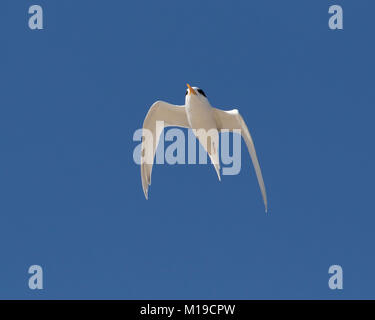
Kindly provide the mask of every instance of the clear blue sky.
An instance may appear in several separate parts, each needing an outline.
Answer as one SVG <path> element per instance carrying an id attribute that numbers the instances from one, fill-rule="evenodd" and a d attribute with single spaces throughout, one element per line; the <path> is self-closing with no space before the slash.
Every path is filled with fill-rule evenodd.
<path id="1" fill-rule="evenodd" d="M 0 55 L 0 250 L 1 298 L 71 298 L 156 299 L 205 298 L 209 299 L 298 298 L 375 298 L 374 213 L 374 143 L 375 89 L 374 1 L 299 1 L 295 0 L 275 1 L 88 1 L 5 0 L 0 5 L 1 48 Z M 141 126 L 150 105 L 159 99 L 183 105 L 186 82 L 203 88 L 214 106 L 239 109 L 253 134 L 269 197 L 269 215 L 265 214 L 255 175 L 244 142 L 242 146 L 242 170 L 239 176 L 224 176 L 220 184 L 211 165 L 159 165 L 154 167 L 149 201 L 145 200 L 141 186 L 140 169 L 133 161 L 133 131 Z M 37 292 L 27 288 L 28 266 L 39 263 L 44 269 L 44 290 Z M 44 31 L 31 31 L 28 27 L 28 6 L 39 3 L 44 9 Z M 344 31 L 332 31 L 328 29 L 329 4 L 341 4 L 344 10 Z M 344 290 L 339 292 L 328 289 L 328 267 L 334 264 L 342 265 L 344 272 Z"/>

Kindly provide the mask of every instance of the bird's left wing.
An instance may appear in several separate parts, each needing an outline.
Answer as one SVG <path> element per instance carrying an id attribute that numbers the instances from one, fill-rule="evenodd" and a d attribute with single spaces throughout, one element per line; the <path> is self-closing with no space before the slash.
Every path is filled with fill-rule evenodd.
<path id="1" fill-rule="evenodd" d="M 144 121 L 143 126 L 142 148 L 141 169 L 141 174 L 142 186 L 146 199 L 148 199 L 148 188 L 151 183 L 151 176 L 154 158 L 159 139 L 163 128 L 168 126 L 189 127 L 189 124 L 184 106 L 176 106 L 163 101 L 157 101 L 152 105 L 147 114 Z M 156 126 L 157 121 L 160 121 L 158 129 Z M 164 122 L 164 127 L 159 126 Z M 147 135 L 152 134 L 152 139 Z"/>
<path id="2" fill-rule="evenodd" d="M 226 111 L 213 108 L 218 130 L 222 130 L 226 129 L 232 131 L 235 129 L 241 129 L 241 134 L 244 139 L 251 157 L 261 191 L 265 207 L 265 211 L 267 212 L 267 200 L 266 191 L 263 179 L 261 170 L 256 153 L 254 144 L 251 136 L 247 126 L 237 109 Z"/>

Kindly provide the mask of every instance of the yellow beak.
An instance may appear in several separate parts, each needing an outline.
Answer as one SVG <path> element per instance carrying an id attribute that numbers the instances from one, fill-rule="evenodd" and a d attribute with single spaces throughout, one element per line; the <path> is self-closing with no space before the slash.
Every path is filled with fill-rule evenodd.
<path id="1" fill-rule="evenodd" d="M 189 90 L 189 94 L 193 94 L 196 95 L 196 93 L 194 89 L 188 84 L 187 85 L 187 86 Z"/>

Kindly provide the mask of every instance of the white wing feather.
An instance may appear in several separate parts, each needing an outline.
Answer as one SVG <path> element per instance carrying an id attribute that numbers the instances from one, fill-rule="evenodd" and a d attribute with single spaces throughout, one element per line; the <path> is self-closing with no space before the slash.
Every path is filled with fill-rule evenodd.
<path id="1" fill-rule="evenodd" d="M 251 157 L 256 174 L 259 185 L 262 195 L 265 207 L 265 211 L 267 212 L 267 200 L 266 191 L 260 167 L 256 153 L 254 144 L 251 136 L 247 126 L 242 117 L 239 113 L 237 109 L 226 111 L 213 108 L 215 117 L 217 124 L 218 129 L 221 130 L 226 129 L 233 132 L 233 129 L 241 129 L 241 134 L 244 139 Z"/>
<path id="2" fill-rule="evenodd" d="M 151 183 L 151 174 L 156 150 L 163 127 L 160 131 L 156 132 L 156 121 L 164 121 L 164 127 L 170 126 L 189 127 L 189 125 L 186 114 L 185 107 L 173 105 L 162 101 L 157 101 L 152 105 L 147 114 L 144 121 L 143 126 L 142 152 L 141 165 L 141 174 L 142 186 L 146 199 L 148 199 L 148 188 Z M 145 129 L 152 133 L 153 138 L 151 142 L 147 137 L 144 131 Z"/>

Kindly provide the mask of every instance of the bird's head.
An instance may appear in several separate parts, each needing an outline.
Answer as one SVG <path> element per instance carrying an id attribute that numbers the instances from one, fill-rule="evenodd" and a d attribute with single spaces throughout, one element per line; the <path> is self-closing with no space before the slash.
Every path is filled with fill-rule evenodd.
<path id="1" fill-rule="evenodd" d="M 190 100 L 191 99 L 198 99 L 201 101 L 206 101 L 208 100 L 203 90 L 197 87 L 191 87 L 188 83 L 187 86 L 185 97 L 185 99 L 186 105 Z"/>

